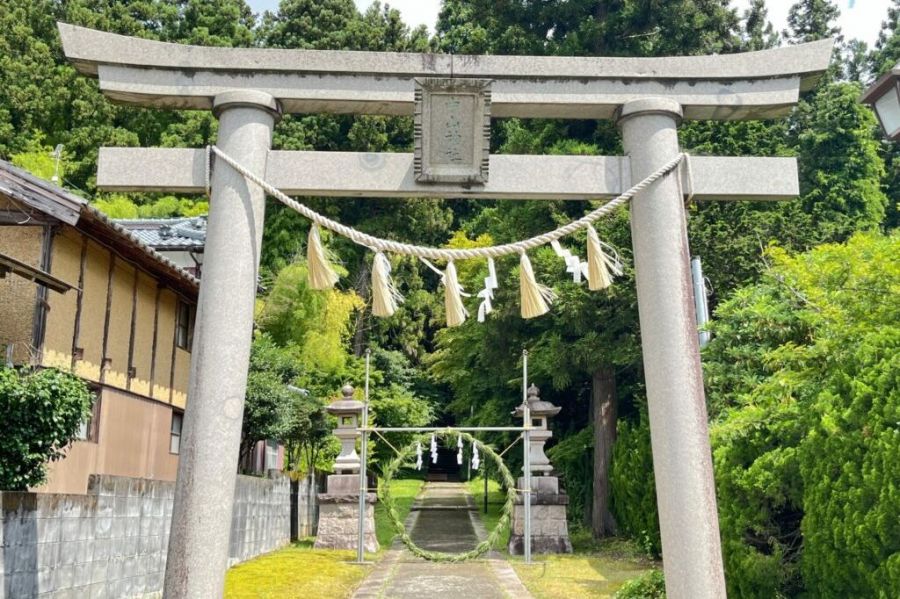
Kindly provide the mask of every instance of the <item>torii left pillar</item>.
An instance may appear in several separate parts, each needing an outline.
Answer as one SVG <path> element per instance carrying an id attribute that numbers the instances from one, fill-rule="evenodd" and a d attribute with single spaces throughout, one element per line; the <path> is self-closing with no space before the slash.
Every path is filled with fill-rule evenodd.
<path id="1" fill-rule="evenodd" d="M 166 566 L 164 596 L 170 599 L 219 597 L 223 595 L 238 456 L 235 448 L 239 446 L 251 341 L 264 215 L 265 193 L 231 168 L 218 168 L 213 171 L 203 271 L 192 350 L 189 401 L 186 408 Z M 212 109 L 219 120 L 218 146 L 256 173 L 264 173 L 274 125 L 280 113 L 278 102 L 268 93 L 249 90 L 223 92 L 215 97 Z"/>

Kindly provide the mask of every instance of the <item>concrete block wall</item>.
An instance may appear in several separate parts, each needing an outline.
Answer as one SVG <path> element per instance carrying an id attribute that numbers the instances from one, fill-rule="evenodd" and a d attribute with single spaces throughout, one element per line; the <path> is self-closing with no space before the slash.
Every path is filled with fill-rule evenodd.
<path id="1" fill-rule="evenodd" d="M 91 476 L 88 495 L 0 492 L 0 599 L 55 598 L 116 598 L 161 596 L 175 483 L 113 476 Z M 236 487 L 236 509 L 233 517 L 230 564 L 237 563 L 288 544 L 290 535 L 290 485 L 286 478 L 267 479 L 239 476 Z"/>

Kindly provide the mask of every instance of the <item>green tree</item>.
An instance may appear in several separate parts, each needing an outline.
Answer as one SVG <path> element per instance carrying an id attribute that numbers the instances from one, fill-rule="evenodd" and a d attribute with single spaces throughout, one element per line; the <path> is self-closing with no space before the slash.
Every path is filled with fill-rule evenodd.
<path id="1" fill-rule="evenodd" d="M 55 369 L 29 370 L 29 369 L 0 368 L 0 411 L 4 416 L 3 432 L 0 436 L 0 490 L 24 491 L 45 481 L 48 463 L 63 458 L 68 445 L 75 439 L 80 427 L 89 416 L 95 396 L 82 379 Z"/>
<path id="2" fill-rule="evenodd" d="M 743 12 L 743 39 L 742 50 L 749 51 L 757 51 L 772 48 L 779 45 L 780 39 L 772 24 L 768 19 L 768 11 L 765 0 L 751 0 L 750 7 Z"/>
<path id="3" fill-rule="evenodd" d="M 889 597 L 900 580 L 900 523 L 890 515 L 900 510 L 900 500 L 893 483 L 900 475 L 894 456 L 900 448 L 897 424 L 900 411 L 898 287 L 900 275 L 896 259 L 900 238 L 859 233 L 843 245 L 824 245 L 795 258 L 776 248 L 768 251 L 772 265 L 759 284 L 743 289 L 717 310 L 713 340 L 704 355 L 709 396 L 715 421 L 711 430 L 729 594 L 746 597 L 794 596 L 804 591 L 815 597 Z"/>
<path id="4" fill-rule="evenodd" d="M 835 24 L 841 12 L 831 0 L 800 0 L 791 6 L 787 19 L 788 29 L 783 32 L 784 38 L 793 44 L 805 43 L 839 35 L 840 29 Z"/>

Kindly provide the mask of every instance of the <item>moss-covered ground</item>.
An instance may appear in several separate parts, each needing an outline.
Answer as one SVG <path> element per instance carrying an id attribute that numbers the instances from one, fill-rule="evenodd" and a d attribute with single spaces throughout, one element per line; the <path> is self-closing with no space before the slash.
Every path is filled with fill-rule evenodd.
<path id="1" fill-rule="evenodd" d="M 348 597 L 368 573 L 371 567 L 352 564 L 356 557 L 355 551 L 317 550 L 313 548 L 313 539 L 307 539 L 293 543 L 287 547 L 238 565 L 230 569 L 226 575 L 225 599 L 308 599 L 322 597 L 337 599 Z M 402 519 L 406 516 L 423 483 L 421 480 L 394 480 L 390 486 Z M 383 510 L 379 504 L 375 512 L 377 536 L 383 552 L 390 544 L 394 532 Z M 369 559 L 378 559 L 370 554 Z"/>
<path id="2" fill-rule="evenodd" d="M 588 531 L 576 528 L 570 532 L 574 553 L 569 555 L 534 555 L 532 565 L 526 565 L 519 556 L 509 558 L 518 576 L 536 599 L 596 599 L 612 597 L 626 581 L 636 578 L 660 565 L 646 557 L 634 543 L 620 539 L 610 539 L 598 542 L 592 539 Z M 496 481 L 488 481 L 488 512 L 484 514 L 484 478 L 476 478 L 468 482 L 469 491 L 473 494 L 478 510 L 486 529 L 490 531 L 500 518 L 505 497 Z M 503 545 L 494 548 L 506 555 L 509 532 L 508 528 L 501 537 Z"/>

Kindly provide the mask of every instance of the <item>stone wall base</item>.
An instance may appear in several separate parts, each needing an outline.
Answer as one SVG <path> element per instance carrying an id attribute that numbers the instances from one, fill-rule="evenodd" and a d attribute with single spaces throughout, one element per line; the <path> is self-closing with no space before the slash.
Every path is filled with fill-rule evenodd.
<path id="1" fill-rule="evenodd" d="M 318 530 L 314 547 L 318 549 L 357 549 L 358 531 L 358 507 L 359 495 L 341 495 L 319 494 L 319 511 Z M 366 501 L 365 528 L 365 551 L 372 553 L 378 551 L 379 546 L 375 533 L 374 508 L 375 500 L 375 494 L 368 494 Z"/>

